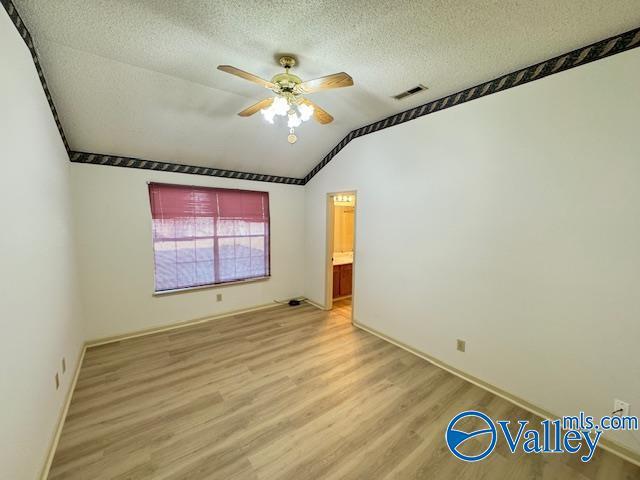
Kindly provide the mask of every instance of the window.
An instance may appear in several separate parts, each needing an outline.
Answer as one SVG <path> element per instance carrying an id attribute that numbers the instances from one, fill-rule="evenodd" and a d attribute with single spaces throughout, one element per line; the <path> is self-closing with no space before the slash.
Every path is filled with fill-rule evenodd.
<path id="1" fill-rule="evenodd" d="M 232 282 L 270 276 L 269 245 L 269 201 L 267 192 L 224 189 L 150 183 L 149 190 L 153 227 L 153 239 L 155 263 L 155 292 Z"/>

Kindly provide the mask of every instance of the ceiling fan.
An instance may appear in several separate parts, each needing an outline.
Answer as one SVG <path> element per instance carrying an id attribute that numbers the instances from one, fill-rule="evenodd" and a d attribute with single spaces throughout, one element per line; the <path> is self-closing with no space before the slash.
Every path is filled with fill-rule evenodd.
<path id="1" fill-rule="evenodd" d="M 276 96 L 265 99 L 237 113 L 243 117 L 248 117 L 260 111 L 269 123 L 274 123 L 274 116 L 287 116 L 289 131 L 288 141 L 292 144 L 296 142 L 295 128 L 312 117 L 321 124 L 327 124 L 333 121 L 333 117 L 323 109 L 303 95 L 329 89 L 353 86 L 353 78 L 346 73 L 342 72 L 307 81 L 303 81 L 297 76 L 288 71 L 296 65 L 296 59 L 290 55 L 280 57 L 279 62 L 286 72 L 277 74 L 269 81 L 257 76 L 229 65 L 220 65 L 216 68 L 222 71 L 245 79 L 258 84 L 273 91 Z"/>

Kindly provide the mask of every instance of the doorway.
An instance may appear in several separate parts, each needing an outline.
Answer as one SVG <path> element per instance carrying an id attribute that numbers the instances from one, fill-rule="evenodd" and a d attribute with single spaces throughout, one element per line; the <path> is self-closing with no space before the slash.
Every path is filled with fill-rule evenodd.
<path id="1" fill-rule="evenodd" d="M 346 191 L 327 194 L 327 236 L 326 295 L 325 305 L 328 310 L 335 309 L 343 310 L 352 320 L 353 304 L 355 254 L 356 202 L 356 191 Z"/>

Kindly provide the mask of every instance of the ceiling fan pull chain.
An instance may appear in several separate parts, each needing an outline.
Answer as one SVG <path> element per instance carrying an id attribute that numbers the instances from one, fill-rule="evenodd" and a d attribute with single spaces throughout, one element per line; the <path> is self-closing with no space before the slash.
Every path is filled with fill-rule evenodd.
<path id="1" fill-rule="evenodd" d="M 297 137 L 294 132 L 294 128 L 290 128 L 290 133 L 287 138 L 287 139 L 290 144 L 294 144 L 297 140 Z"/>

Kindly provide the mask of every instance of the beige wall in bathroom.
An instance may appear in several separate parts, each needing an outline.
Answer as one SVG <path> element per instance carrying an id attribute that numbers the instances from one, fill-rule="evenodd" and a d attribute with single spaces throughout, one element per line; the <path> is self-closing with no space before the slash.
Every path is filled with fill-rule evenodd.
<path id="1" fill-rule="evenodd" d="M 353 249 L 354 235 L 354 206 L 335 206 L 334 251 L 339 252 L 352 251 Z"/>

